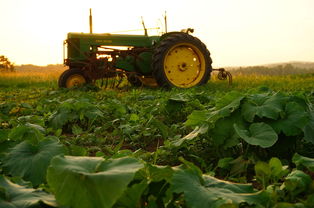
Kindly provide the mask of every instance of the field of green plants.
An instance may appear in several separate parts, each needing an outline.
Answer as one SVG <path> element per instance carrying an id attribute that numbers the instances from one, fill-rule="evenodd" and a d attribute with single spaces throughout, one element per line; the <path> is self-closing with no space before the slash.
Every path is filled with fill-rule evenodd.
<path id="1" fill-rule="evenodd" d="M 310 74 L 276 76 L 262 75 L 236 75 L 232 86 L 228 86 L 227 81 L 219 81 L 214 78 L 206 85 L 189 89 L 181 89 L 137 88 L 127 85 L 119 89 L 102 89 L 92 86 L 69 90 L 57 88 L 56 80 L 0 76 L 0 208 L 13 208 L 55 207 L 64 208 L 104 208 L 117 207 L 134 208 L 138 207 L 161 208 L 232 208 L 236 207 L 279 208 L 314 208 L 314 74 Z"/>

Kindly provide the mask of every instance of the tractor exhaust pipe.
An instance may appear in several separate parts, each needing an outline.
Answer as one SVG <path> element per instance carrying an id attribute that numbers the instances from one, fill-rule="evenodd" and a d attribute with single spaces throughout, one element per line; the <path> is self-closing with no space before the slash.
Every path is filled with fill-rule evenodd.
<path id="1" fill-rule="evenodd" d="M 165 23 L 165 33 L 167 33 L 167 12 L 165 11 L 164 21 Z"/>
<path id="2" fill-rule="evenodd" d="M 89 22 L 90 34 L 94 33 L 93 32 L 92 21 L 92 9 L 90 8 Z"/>

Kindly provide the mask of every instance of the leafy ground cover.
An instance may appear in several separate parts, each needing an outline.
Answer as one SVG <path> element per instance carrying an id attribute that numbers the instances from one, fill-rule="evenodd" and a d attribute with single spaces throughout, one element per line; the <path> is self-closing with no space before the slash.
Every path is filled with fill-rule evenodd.
<path id="1" fill-rule="evenodd" d="M 313 75 L 294 75 L 287 77 L 263 77 L 245 76 L 235 77 L 234 85 L 229 88 L 225 82 L 213 81 L 204 86 L 185 90 L 175 89 L 171 90 L 134 88 L 127 86 L 121 89 L 109 90 L 102 90 L 92 87 L 70 90 L 57 89 L 55 80 L 49 84 L 33 81 L 19 86 L 17 81 L 10 81 L 0 92 L 0 207 L 196 207 L 314 207 L 314 146 Z M 15 83 L 14 87 L 9 87 L 10 82 Z"/>

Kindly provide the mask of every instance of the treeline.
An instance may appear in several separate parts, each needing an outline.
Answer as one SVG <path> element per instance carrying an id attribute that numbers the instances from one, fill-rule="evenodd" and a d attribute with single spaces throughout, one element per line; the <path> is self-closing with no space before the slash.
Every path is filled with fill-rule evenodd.
<path id="1" fill-rule="evenodd" d="M 314 64 L 292 64 L 287 64 L 273 65 L 259 66 L 239 67 L 236 68 L 234 67 L 227 68 L 233 73 L 231 74 L 246 74 L 267 75 L 283 75 L 304 74 L 308 74 L 313 73 L 314 75 Z"/>
<path id="2" fill-rule="evenodd" d="M 15 70 L 19 72 L 36 72 L 49 71 L 60 71 L 65 69 L 65 66 L 62 64 L 51 64 L 44 66 L 40 66 L 29 64 L 25 64 L 27 65 L 19 65 L 15 66 Z"/>
<path id="3" fill-rule="evenodd" d="M 246 74 L 251 75 L 249 74 L 264 75 L 282 75 L 305 74 L 314 74 L 314 63 L 307 63 L 300 62 L 296 63 L 292 63 L 273 65 L 254 66 L 242 67 L 226 67 L 227 70 L 233 72 L 231 73 L 235 75 L 238 74 Z M 44 66 L 40 66 L 29 64 L 25 65 L 19 65 L 15 66 L 15 70 L 19 72 L 34 72 L 55 71 L 64 71 L 67 67 L 62 64 L 52 64 Z"/>
<path id="4" fill-rule="evenodd" d="M 0 72 L 2 71 L 6 72 L 7 71 L 12 71 L 10 72 L 14 71 L 14 63 L 10 62 L 10 60 L 6 57 L 2 55 L 0 55 Z"/>

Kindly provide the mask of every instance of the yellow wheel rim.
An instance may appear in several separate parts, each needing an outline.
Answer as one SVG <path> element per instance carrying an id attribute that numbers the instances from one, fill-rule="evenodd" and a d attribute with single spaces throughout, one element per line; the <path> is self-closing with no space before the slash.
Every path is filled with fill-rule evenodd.
<path id="1" fill-rule="evenodd" d="M 173 46 L 167 53 L 164 60 L 164 71 L 167 78 L 174 86 L 182 88 L 187 88 L 192 87 L 198 84 L 203 78 L 206 70 L 206 66 L 204 54 L 197 47 L 192 44 L 188 43 L 181 43 Z"/>
<path id="2" fill-rule="evenodd" d="M 79 74 L 74 74 L 72 75 L 68 78 L 66 82 L 66 86 L 67 88 L 71 88 L 76 86 L 80 86 L 86 83 L 86 79 L 84 78 L 85 77 Z"/>

